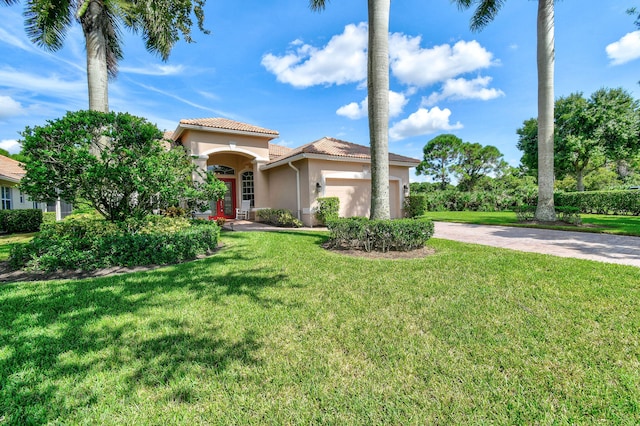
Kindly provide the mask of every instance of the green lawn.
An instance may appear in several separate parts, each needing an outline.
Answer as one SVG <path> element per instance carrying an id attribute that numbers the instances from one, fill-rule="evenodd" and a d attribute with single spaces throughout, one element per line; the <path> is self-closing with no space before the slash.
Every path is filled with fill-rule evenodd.
<path id="1" fill-rule="evenodd" d="M 427 212 L 424 216 L 436 221 L 443 221 L 465 223 L 493 225 L 534 227 L 554 229 L 560 229 L 587 232 L 608 233 L 622 235 L 640 236 L 640 217 L 636 216 L 620 216 L 606 215 L 584 214 L 581 215 L 583 226 L 579 227 L 569 226 L 543 226 L 517 222 L 516 213 L 510 212 L 480 212 L 464 211 L 448 212 Z"/>
<path id="2" fill-rule="evenodd" d="M 87 280 L 0 284 L 0 421 L 4 424 L 336 424 L 639 424 L 640 416 L 640 268 L 524 253 L 434 239 L 429 244 L 437 253 L 421 260 L 374 260 L 348 257 L 321 249 L 324 233 L 223 233 L 225 248 L 211 258 L 143 273 Z"/>
<path id="3" fill-rule="evenodd" d="M 16 243 L 24 243 L 29 241 L 33 237 L 34 233 L 27 233 L 23 234 L 16 234 L 4 235 L 0 236 L 0 261 L 4 261 L 8 259 L 10 252 L 11 246 Z"/>

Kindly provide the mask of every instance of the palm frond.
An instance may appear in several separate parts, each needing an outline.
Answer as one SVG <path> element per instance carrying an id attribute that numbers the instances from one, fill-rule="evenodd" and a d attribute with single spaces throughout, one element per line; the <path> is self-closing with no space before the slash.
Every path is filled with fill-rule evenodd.
<path id="1" fill-rule="evenodd" d="M 75 8 L 70 0 L 29 0 L 26 5 L 24 14 L 25 18 L 25 26 L 26 32 L 31 41 L 37 45 L 53 51 L 60 49 L 62 47 L 67 30 L 72 25 Z"/>

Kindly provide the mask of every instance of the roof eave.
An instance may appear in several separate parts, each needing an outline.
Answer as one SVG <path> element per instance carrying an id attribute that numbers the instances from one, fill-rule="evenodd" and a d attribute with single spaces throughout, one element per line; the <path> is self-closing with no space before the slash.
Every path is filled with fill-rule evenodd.
<path id="1" fill-rule="evenodd" d="M 235 134 L 233 135 L 251 136 L 255 137 L 257 136 L 265 138 L 269 140 L 275 139 L 279 137 L 279 133 L 274 134 L 270 133 L 256 132 L 219 128 L 189 124 L 185 124 L 181 123 L 178 126 L 173 136 L 176 141 L 185 130 L 192 130 L 203 131 L 212 133 Z"/>
<path id="2" fill-rule="evenodd" d="M 261 170 L 266 170 L 288 164 L 289 162 L 293 162 L 305 159 L 312 159 L 347 162 L 358 163 L 364 163 L 371 164 L 371 158 L 345 157 L 335 156 L 323 154 L 304 153 L 300 153 L 293 156 L 275 160 L 261 167 Z M 389 165 L 405 167 L 415 167 L 421 162 L 417 161 L 415 162 L 395 161 L 389 161 Z"/>

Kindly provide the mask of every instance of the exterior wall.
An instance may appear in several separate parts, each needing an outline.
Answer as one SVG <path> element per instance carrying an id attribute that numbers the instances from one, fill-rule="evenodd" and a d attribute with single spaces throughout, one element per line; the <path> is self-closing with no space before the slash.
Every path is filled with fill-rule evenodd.
<path id="1" fill-rule="evenodd" d="M 264 164 L 269 159 L 269 141 L 273 137 L 267 137 L 232 134 L 186 129 L 180 136 L 183 145 L 189 154 L 197 157 L 196 162 L 204 172 L 209 165 L 224 165 L 234 169 L 235 175 L 217 175 L 218 177 L 233 178 L 236 182 L 235 204 L 239 208 L 242 197 L 241 176 L 243 172 L 250 171 L 254 172 L 254 204 L 253 211 L 260 208 L 269 207 L 270 200 L 269 195 L 269 175 L 259 170 L 259 165 Z M 211 210 L 202 214 L 206 215 L 211 214 Z"/>
<path id="2" fill-rule="evenodd" d="M 21 194 L 17 187 L 17 183 L 1 179 L 0 180 L 0 187 L 6 188 L 10 188 L 11 197 L 10 198 L 10 210 L 25 209 L 30 209 L 37 208 L 46 211 L 46 203 L 35 203 L 29 199 L 29 197 L 25 194 Z M 0 209 L 3 209 L 3 205 L 6 203 L 0 203 Z"/>
<path id="3" fill-rule="evenodd" d="M 264 207 L 283 209 L 289 209 L 297 218 L 297 198 L 296 175 L 296 171 L 287 165 L 267 170 L 269 177 L 269 192 L 270 196 L 269 205 Z M 300 161 L 293 163 L 300 170 Z M 304 183 L 301 177 L 300 181 L 301 189 Z"/>
<path id="4" fill-rule="evenodd" d="M 310 159 L 308 163 L 308 186 L 303 192 L 309 198 L 304 198 L 303 209 L 303 222 L 307 225 L 316 224 L 313 212 L 317 205 L 316 201 L 318 197 L 335 196 L 340 197 L 340 215 L 344 217 L 357 216 L 369 216 L 370 210 L 370 192 L 371 178 L 369 162 L 355 162 L 322 160 Z M 403 218 L 404 186 L 409 186 L 409 168 L 404 166 L 390 166 L 389 172 L 390 212 L 392 218 Z M 316 183 L 320 183 L 321 188 L 318 192 L 316 188 Z"/>

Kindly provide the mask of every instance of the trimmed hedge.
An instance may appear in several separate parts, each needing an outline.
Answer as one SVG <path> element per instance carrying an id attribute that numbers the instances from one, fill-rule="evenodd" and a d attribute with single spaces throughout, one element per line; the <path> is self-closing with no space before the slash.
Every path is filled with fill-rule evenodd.
<path id="1" fill-rule="evenodd" d="M 361 217 L 354 217 L 350 218 L 342 218 L 330 221 L 327 225 L 330 232 L 329 246 L 347 248 L 368 251 L 377 251 L 386 252 L 391 250 L 402 251 L 407 251 L 424 247 L 434 231 L 434 226 L 432 220 L 422 219 L 372 220 Z"/>
<path id="2" fill-rule="evenodd" d="M 593 191 L 560 193 L 556 193 L 554 197 L 555 204 L 560 205 L 578 208 L 581 213 L 609 214 L 622 215 L 640 215 L 640 190 L 618 190 L 616 191 Z"/>
<path id="3" fill-rule="evenodd" d="M 191 225 L 187 219 L 173 219 L 158 217 L 150 217 L 144 220 L 130 220 L 118 223 L 109 222 L 102 220 L 73 220 L 44 225 L 41 232 L 28 243 L 13 245 L 9 259 L 10 265 L 14 268 L 24 268 L 51 271 L 61 269 L 74 270 L 78 269 L 87 270 L 117 266 L 135 266 L 176 263 L 193 259 L 217 247 L 220 229 L 214 222 Z"/>
<path id="4" fill-rule="evenodd" d="M 22 210 L 0 210 L 0 232 L 5 232 L 10 234 L 15 233 L 25 233 L 36 232 L 40 230 L 40 227 L 43 222 L 43 212 L 38 209 L 24 209 Z"/>
<path id="5" fill-rule="evenodd" d="M 427 198 L 426 194 L 419 193 L 417 194 L 413 194 L 405 198 L 404 207 L 404 212 L 405 216 L 409 218 L 413 218 L 418 217 L 424 215 L 427 211 Z"/>
<path id="6" fill-rule="evenodd" d="M 315 217 L 321 224 L 326 225 L 327 222 L 331 220 L 338 219 L 339 215 L 339 207 L 340 203 L 338 197 L 322 197 L 317 199 L 318 205 L 315 212 Z"/>
<path id="7" fill-rule="evenodd" d="M 520 205 L 537 203 L 537 192 L 533 191 L 516 193 L 489 191 L 482 191 L 466 192 L 455 190 L 442 190 L 425 193 L 426 211 L 500 211 L 511 210 Z"/>
<path id="8" fill-rule="evenodd" d="M 284 209 L 261 209 L 257 211 L 257 215 L 258 219 L 268 224 L 280 227 L 302 227 L 303 223 L 298 219 L 294 217 L 292 213 L 288 210 Z"/>

